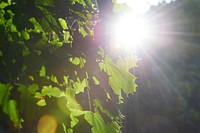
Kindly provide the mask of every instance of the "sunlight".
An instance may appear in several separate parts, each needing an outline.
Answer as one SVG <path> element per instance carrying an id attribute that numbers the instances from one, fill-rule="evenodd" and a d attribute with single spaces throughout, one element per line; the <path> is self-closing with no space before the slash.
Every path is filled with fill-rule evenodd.
<path id="1" fill-rule="evenodd" d="M 120 18 L 120 22 L 119 20 L 114 26 L 114 38 L 117 42 L 117 44 L 127 48 L 131 48 L 132 49 L 137 45 L 141 45 L 146 42 L 144 41 L 150 37 L 150 27 L 145 19 L 141 17 L 137 17 L 132 14 L 127 15 Z"/>

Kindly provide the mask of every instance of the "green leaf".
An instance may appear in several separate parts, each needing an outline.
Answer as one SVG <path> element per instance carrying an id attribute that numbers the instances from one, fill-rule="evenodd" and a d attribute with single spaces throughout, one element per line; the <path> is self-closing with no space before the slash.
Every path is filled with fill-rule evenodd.
<path id="1" fill-rule="evenodd" d="M 3 55 L 3 53 L 0 49 L 0 57 L 4 56 Z"/>
<path id="2" fill-rule="evenodd" d="M 120 130 L 121 126 L 115 121 L 113 121 L 107 124 L 108 125 L 107 128 L 107 132 L 110 133 L 119 133 L 121 129 Z"/>
<path id="3" fill-rule="evenodd" d="M 65 92 L 65 96 L 67 99 L 67 106 L 69 109 L 73 109 L 73 108 L 81 110 L 82 108 L 75 98 L 75 92 L 73 88 L 69 87 L 70 88 L 67 88 Z"/>
<path id="4" fill-rule="evenodd" d="M 0 5 L 1 10 L 2 9 L 8 6 L 9 6 L 9 4 L 4 2 L 1 2 Z"/>
<path id="5" fill-rule="evenodd" d="M 50 79 L 51 79 L 51 81 L 57 84 L 59 84 L 56 76 L 52 75 Z"/>
<path id="6" fill-rule="evenodd" d="M 83 68 L 86 62 L 86 60 L 84 58 L 80 57 L 80 68 Z"/>
<path id="7" fill-rule="evenodd" d="M 21 32 L 23 38 L 26 40 L 29 40 L 30 38 L 30 36 L 28 32 L 24 31 Z"/>
<path id="8" fill-rule="evenodd" d="M 30 120 L 33 119 L 36 112 L 35 113 L 35 108 L 33 108 L 37 105 L 35 105 L 36 101 L 36 98 L 34 96 L 35 94 L 34 93 L 39 89 L 37 85 L 35 84 L 29 85 L 28 87 L 23 84 L 16 84 L 17 87 L 18 85 L 18 90 L 20 93 L 20 111 L 24 111 L 24 114 L 27 118 L 28 119 Z"/>
<path id="9" fill-rule="evenodd" d="M 70 43 L 70 39 L 72 39 L 72 36 L 71 36 L 69 31 L 64 31 L 64 36 L 63 34 L 64 38 L 64 43 Z"/>
<path id="10" fill-rule="evenodd" d="M 85 31 L 84 27 L 79 27 L 79 34 L 80 32 L 83 37 L 84 37 L 88 35 L 89 34 Z"/>
<path id="11" fill-rule="evenodd" d="M 30 75 L 27 77 L 32 81 L 34 81 L 34 77 Z"/>
<path id="12" fill-rule="evenodd" d="M 77 118 L 72 115 L 70 115 L 71 123 L 70 124 L 72 129 L 75 125 L 77 125 L 79 121 Z"/>
<path id="13" fill-rule="evenodd" d="M 0 106 L 1 104 L 3 108 L 3 112 L 7 114 L 7 116 L 8 114 L 12 122 L 18 126 L 19 126 L 20 122 L 18 113 L 16 101 L 14 100 L 9 100 L 10 91 L 12 90 L 12 87 L 7 84 L 4 84 L 0 83 Z"/>
<path id="14" fill-rule="evenodd" d="M 30 52 L 28 48 L 29 47 L 25 47 L 22 51 L 22 55 L 25 56 L 30 54 Z"/>
<path id="15" fill-rule="evenodd" d="M 10 90 L 13 88 L 11 88 L 6 84 L 4 84 L 0 83 L 0 105 L 3 105 L 4 103 L 4 102 L 8 101 L 8 98 L 10 94 Z"/>
<path id="16" fill-rule="evenodd" d="M 69 110 L 72 112 L 70 113 L 71 123 L 71 128 L 72 128 L 76 125 L 77 125 L 79 121 L 76 117 L 79 116 L 86 114 L 88 111 L 83 111 L 79 109 L 73 109 L 75 108 Z"/>
<path id="17" fill-rule="evenodd" d="M 93 125 L 93 121 L 94 123 L 93 119 L 94 120 L 92 112 L 89 111 L 85 113 L 84 117 L 87 122 L 91 125 Z"/>
<path id="18" fill-rule="evenodd" d="M 64 79 L 64 83 L 62 84 L 68 85 L 68 80 L 69 76 L 64 76 L 63 79 Z"/>
<path id="19" fill-rule="evenodd" d="M 94 81 L 95 86 L 96 85 L 99 85 L 100 84 L 98 79 L 94 76 L 92 77 Z"/>
<path id="20" fill-rule="evenodd" d="M 121 103 L 123 98 L 121 92 L 122 89 L 127 95 L 136 91 L 135 76 L 133 75 L 129 72 L 129 68 L 132 67 L 133 64 L 127 64 L 127 61 L 122 60 L 117 62 L 119 63 L 117 64 L 115 64 L 107 55 L 104 60 L 104 62 L 100 62 L 99 65 L 100 69 L 105 71 L 109 76 L 109 84 L 113 90 L 116 95 L 118 95 L 119 101 Z"/>
<path id="21" fill-rule="evenodd" d="M 18 32 L 17 29 L 17 27 L 13 24 L 11 24 L 10 27 L 10 31 L 13 32 Z"/>
<path id="22" fill-rule="evenodd" d="M 72 58 L 72 56 L 69 60 L 72 64 L 77 65 L 81 64 L 80 63 L 80 59 L 78 57 Z"/>
<path id="23" fill-rule="evenodd" d="M 38 92 L 36 92 L 34 96 L 35 98 L 42 99 L 40 98 L 44 96 L 40 93 Z"/>
<path id="24" fill-rule="evenodd" d="M 75 94 L 77 94 L 81 92 L 84 92 L 85 87 L 87 87 L 87 81 L 88 83 L 87 79 L 83 79 L 82 83 L 80 80 L 79 80 L 73 84 L 73 86 L 75 90 Z"/>
<path id="25" fill-rule="evenodd" d="M 45 66 L 42 66 L 40 71 L 39 72 L 39 76 L 41 77 L 45 77 L 46 75 L 46 70 Z"/>
<path id="26" fill-rule="evenodd" d="M 65 20 L 62 18 L 58 18 L 58 20 L 61 26 L 64 30 L 67 30 L 68 28 L 66 20 Z"/>
<path id="27" fill-rule="evenodd" d="M 63 42 L 61 42 L 58 40 L 54 40 L 49 43 L 57 47 L 61 47 L 63 44 Z"/>
<path id="28" fill-rule="evenodd" d="M 29 85 L 28 90 L 29 93 L 31 94 L 35 94 L 36 91 L 40 89 L 39 88 L 37 84 L 31 84 L 33 85 Z"/>
<path id="29" fill-rule="evenodd" d="M 69 128 L 68 130 L 67 128 L 67 133 L 73 133 L 73 129 Z"/>
<path id="30" fill-rule="evenodd" d="M 29 20 L 34 26 L 34 31 L 37 33 L 39 33 L 43 31 L 41 26 L 34 17 L 30 18 Z"/>
<path id="31" fill-rule="evenodd" d="M 54 2 L 53 0 L 37 0 L 35 1 L 36 5 L 50 6 L 51 6 L 55 3 Z"/>
<path id="32" fill-rule="evenodd" d="M 107 132 L 107 128 L 106 124 L 103 119 L 101 115 L 97 112 L 95 113 L 94 114 L 93 123 L 92 132 L 95 133 L 109 133 Z"/>
<path id="33" fill-rule="evenodd" d="M 43 96 L 47 96 L 46 95 L 50 97 L 52 96 L 55 97 L 60 97 L 61 93 L 59 88 L 55 87 L 52 87 L 51 85 L 49 86 L 43 86 L 42 91 L 43 92 L 41 92 Z"/>
<path id="34" fill-rule="evenodd" d="M 39 106 L 46 106 L 46 102 L 45 99 L 40 99 L 42 100 L 39 100 L 36 104 Z"/>
<path id="35" fill-rule="evenodd" d="M 67 133 L 67 128 L 65 124 L 63 122 L 62 125 L 64 133 Z"/>
<path id="36" fill-rule="evenodd" d="M 18 125 L 19 125 L 20 120 L 19 117 L 17 108 L 17 104 L 15 100 L 9 100 L 8 105 L 9 110 L 9 114 L 11 121 Z"/>
<path id="37" fill-rule="evenodd" d="M 41 37 L 35 44 L 36 47 L 41 47 L 47 44 L 48 40 L 48 38 L 46 34 L 44 33 L 42 33 Z"/>

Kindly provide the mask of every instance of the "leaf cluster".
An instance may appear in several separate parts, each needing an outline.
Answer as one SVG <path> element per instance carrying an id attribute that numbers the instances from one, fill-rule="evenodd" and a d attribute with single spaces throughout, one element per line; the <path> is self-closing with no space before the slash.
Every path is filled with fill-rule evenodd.
<path id="1" fill-rule="evenodd" d="M 92 0 L 81 1 L 79 0 L 18 0 L 13 1 L 9 0 L 3 0 L 0 3 L 0 70 L 0 105 L 4 113 L 8 115 L 13 124 L 16 131 L 30 132 L 30 128 L 34 133 L 37 129 L 37 123 L 43 115 L 48 114 L 56 118 L 57 126 L 57 132 L 67 132 L 65 133 L 80 132 L 80 128 L 88 132 L 103 132 L 107 133 L 112 132 L 120 132 L 122 116 L 117 105 L 123 102 L 123 93 L 128 94 L 135 92 L 135 78 L 128 70 L 136 65 L 136 60 L 134 56 L 126 56 L 118 58 L 118 61 L 115 61 L 108 55 L 104 53 L 105 47 L 98 47 L 92 39 L 94 32 L 94 27 L 98 20 L 97 16 L 98 10 Z M 37 122 L 33 125 L 28 124 Z"/>

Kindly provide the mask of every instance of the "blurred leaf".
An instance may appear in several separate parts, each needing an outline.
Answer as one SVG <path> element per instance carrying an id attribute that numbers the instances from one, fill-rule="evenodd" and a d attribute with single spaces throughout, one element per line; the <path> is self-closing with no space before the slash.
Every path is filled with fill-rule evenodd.
<path id="1" fill-rule="evenodd" d="M 40 89 L 39 88 L 37 84 L 31 84 L 33 85 L 29 85 L 28 88 L 28 92 L 31 94 L 35 94 L 36 91 Z"/>
<path id="2" fill-rule="evenodd" d="M 20 122 L 19 116 L 18 114 L 17 105 L 15 100 L 9 100 L 10 91 L 12 90 L 12 87 L 7 84 L 4 84 L 0 83 L 0 104 L 3 108 L 3 112 L 7 114 L 7 116 L 8 114 L 12 122 L 18 126 L 19 126 Z"/>
<path id="3" fill-rule="evenodd" d="M 79 80 L 73 84 L 73 86 L 75 90 L 75 94 L 77 94 L 81 92 L 84 92 L 85 87 L 87 87 L 87 81 L 88 83 L 87 79 L 83 79 L 82 83 L 80 80 Z"/>
<path id="4" fill-rule="evenodd" d="M 46 34 L 44 32 L 43 34 L 42 32 L 41 37 L 35 44 L 36 47 L 41 47 L 47 44 L 48 40 L 48 38 Z"/>
<path id="5" fill-rule="evenodd" d="M 26 40 L 29 40 L 30 38 L 30 36 L 28 32 L 24 31 L 21 32 L 23 38 Z"/>
<path id="6" fill-rule="evenodd" d="M 61 93 L 59 88 L 55 87 L 52 87 L 51 85 L 49 86 L 43 86 L 42 91 L 43 92 L 41 92 L 43 96 L 47 96 L 46 95 L 50 97 L 52 96 L 55 97 L 60 97 Z"/>
<path id="7" fill-rule="evenodd" d="M 3 2 L 0 3 L 0 8 L 2 9 L 8 6 L 10 4 Z"/>
<path id="8" fill-rule="evenodd" d="M 72 108 L 77 109 L 81 110 L 82 108 L 75 98 L 75 93 L 74 88 L 73 90 L 70 86 L 70 88 L 67 88 L 65 92 L 65 96 L 67 99 L 67 107 L 70 109 L 74 109 Z"/>
<path id="9" fill-rule="evenodd" d="M 116 1 L 118 0 L 112 0 L 112 1 L 114 4 L 113 12 L 117 13 L 118 12 L 124 12 L 129 10 L 132 9 L 128 7 L 126 3 L 120 3 L 120 4 Z"/>
<path id="10" fill-rule="evenodd" d="M 101 115 L 97 112 L 95 112 L 93 118 L 93 123 L 92 132 L 97 133 L 109 133 L 107 132 L 107 128 L 106 124 L 103 119 Z"/>
<path id="11" fill-rule="evenodd" d="M 8 101 L 8 98 L 10 94 L 10 90 L 13 89 L 6 84 L 0 83 L 0 105 L 4 104 L 4 102 Z"/>
<path id="12" fill-rule="evenodd" d="M 25 47 L 22 52 L 22 55 L 25 56 L 30 54 L 30 52 L 28 48 L 29 47 Z"/>
<path id="13" fill-rule="evenodd" d="M 40 93 L 38 92 L 36 92 L 34 96 L 35 98 L 42 99 L 40 98 L 44 96 Z"/>
<path id="14" fill-rule="evenodd" d="M 79 27 L 79 31 L 83 37 L 87 36 L 89 34 L 85 31 L 84 27 L 80 26 L 82 27 Z"/>
<path id="15" fill-rule="evenodd" d="M 67 133 L 73 133 L 73 129 L 69 128 L 67 131 Z"/>
<path id="16" fill-rule="evenodd" d="M 94 76 L 92 77 L 94 81 L 95 86 L 96 85 L 99 85 L 100 84 L 98 79 Z"/>
<path id="17" fill-rule="evenodd" d="M 59 84 L 56 76 L 52 75 L 50 79 L 51 79 L 51 81 L 57 84 Z"/>
<path id="18" fill-rule="evenodd" d="M 42 32 L 43 31 L 40 24 L 38 23 L 34 17 L 30 18 L 29 20 L 34 26 L 34 31 L 38 33 Z"/>
<path id="19" fill-rule="evenodd" d="M 64 133 L 67 133 L 67 128 L 65 124 L 63 122 L 62 124 L 62 128 L 63 126 Z"/>
<path id="20" fill-rule="evenodd" d="M 72 58 L 72 56 L 69 60 L 72 64 L 77 65 L 81 64 L 80 63 L 80 59 L 78 57 Z"/>
<path id="21" fill-rule="evenodd" d="M 36 114 L 35 110 L 34 105 L 35 107 L 36 98 L 34 97 L 34 93 L 39 89 L 37 85 L 35 84 L 34 84 L 27 86 L 23 84 L 16 83 L 16 86 L 18 86 L 18 90 L 20 93 L 20 112 L 24 112 L 24 116 L 28 119 L 30 120 L 34 118 L 35 112 Z"/>
<path id="22" fill-rule="evenodd" d="M 83 68 L 86 62 L 86 60 L 84 58 L 80 57 L 80 68 Z"/>
<path id="23" fill-rule="evenodd" d="M 89 111 L 85 113 L 84 117 L 87 122 L 91 125 L 93 125 L 94 121 L 93 120 L 93 116 L 92 112 L 89 112 Z"/>
<path id="24" fill-rule="evenodd" d="M 11 24 L 10 27 L 10 31 L 13 32 L 18 32 L 17 29 L 17 27 L 13 24 Z"/>
<path id="25" fill-rule="evenodd" d="M 39 5 L 47 6 L 51 6 L 55 3 L 54 2 L 53 0 L 36 0 L 36 4 Z"/>
<path id="26" fill-rule="evenodd" d="M 71 121 L 70 126 L 71 124 L 71 128 L 73 128 L 79 121 L 77 118 L 72 115 L 70 115 Z"/>
<path id="27" fill-rule="evenodd" d="M 30 75 L 29 74 L 28 78 L 33 81 L 34 81 L 34 77 Z"/>
<path id="28" fill-rule="evenodd" d="M 64 43 L 70 43 L 70 39 L 73 37 L 71 36 L 69 31 L 64 31 Z"/>
<path id="29" fill-rule="evenodd" d="M 8 105 L 9 110 L 9 114 L 11 121 L 12 121 L 17 125 L 19 126 L 20 122 L 19 116 L 17 108 L 17 104 L 15 100 L 9 100 Z"/>
<path id="30" fill-rule="evenodd" d="M 63 78 L 64 80 L 64 84 L 67 85 L 68 85 L 68 80 L 69 76 L 65 76 Z"/>
<path id="31" fill-rule="evenodd" d="M 41 77 L 45 77 L 46 75 L 46 70 L 45 66 L 42 66 L 40 71 L 39 72 L 39 76 Z"/>
<path id="32" fill-rule="evenodd" d="M 0 57 L 4 56 L 3 55 L 3 53 L 0 49 Z"/>
<path id="33" fill-rule="evenodd" d="M 71 128 L 72 128 L 76 125 L 77 125 L 79 121 L 76 117 L 79 116 L 86 114 L 87 111 L 83 111 L 78 109 L 72 109 L 69 111 L 71 111 L 70 115 L 71 121 Z"/>
<path id="34" fill-rule="evenodd" d="M 66 20 L 65 20 L 62 18 L 58 18 L 58 20 L 61 26 L 64 30 L 67 30 L 68 28 Z"/>
<path id="35" fill-rule="evenodd" d="M 46 106 L 46 102 L 45 99 L 40 99 L 42 100 L 39 100 L 36 104 L 39 106 Z"/>

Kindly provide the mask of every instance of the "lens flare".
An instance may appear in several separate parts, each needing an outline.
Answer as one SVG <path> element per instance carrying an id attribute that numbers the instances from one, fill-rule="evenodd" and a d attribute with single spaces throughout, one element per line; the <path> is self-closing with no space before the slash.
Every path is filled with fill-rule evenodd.
<path id="1" fill-rule="evenodd" d="M 134 17 L 134 16 L 130 14 L 120 18 L 119 22 L 117 22 L 114 26 L 114 39 L 123 47 L 129 48 L 133 48 L 137 45 L 141 45 L 145 40 L 146 39 L 150 36 L 150 28 L 148 24 L 145 20 L 145 19 L 138 17 Z"/>
<path id="2" fill-rule="evenodd" d="M 38 123 L 37 127 L 38 133 L 56 133 L 57 125 L 57 121 L 55 117 L 51 115 L 45 115 L 41 117 Z"/>

